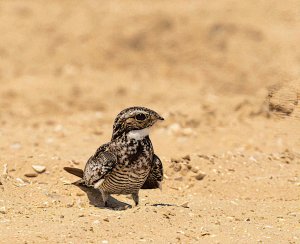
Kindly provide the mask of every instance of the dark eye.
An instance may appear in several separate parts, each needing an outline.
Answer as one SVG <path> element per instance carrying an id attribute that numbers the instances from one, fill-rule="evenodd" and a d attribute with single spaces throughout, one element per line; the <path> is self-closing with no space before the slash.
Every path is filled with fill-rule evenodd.
<path id="1" fill-rule="evenodd" d="M 135 116 L 136 120 L 142 121 L 146 119 L 146 118 L 145 114 L 139 113 L 141 114 L 138 114 Z"/>

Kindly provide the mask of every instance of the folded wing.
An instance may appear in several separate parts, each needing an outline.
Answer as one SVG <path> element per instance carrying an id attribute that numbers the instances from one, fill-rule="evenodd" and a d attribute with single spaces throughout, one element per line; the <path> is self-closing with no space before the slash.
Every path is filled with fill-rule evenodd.
<path id="1" fill-rule="evenodd" d="M 154 154 L 152 163 L 152 167 L 148 177 L 147 178 L 141 189 L 154 189 L 159 188 L 161 187 L 161 183 L 163 179 L 163 166 L 161 161 L 158 157 L 158 156 Z"/>
<path id="2" fill-rule="evenodd" d="M 84 181 L 87 186 L 93 186 L 101 180 L 104 179 L 105 176 L 111 172 L 116 165 L 117 164 L 117 160 L 116 156 L 112 153 L 108 151 L 97 150 L 97 152 L 91 157 L 89 159 L 85 167 L 83 177 Z"/>

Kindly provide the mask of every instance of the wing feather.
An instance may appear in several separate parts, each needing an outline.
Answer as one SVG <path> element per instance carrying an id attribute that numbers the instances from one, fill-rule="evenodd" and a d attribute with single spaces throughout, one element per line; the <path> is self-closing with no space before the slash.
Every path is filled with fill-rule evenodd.
<path id="1" fill-rule="evenodd" d="M 83 178 L 83 170 L 78 168 L 68 167 L 64 167 L 64 170 L 71 174 L 72 174 L 78 177 Z"/>
<path id="2" fill-rule="evenodd" d="M 96 153 L 91 157 L 89 159 L 85 167 L 84 172 L 83 178 L 85 182 L 85 184 L 89 186 L 93 186 L 102 179 L 113 170 L 117 163 L 117 159 L 115 155 L 112 153 L 108 151 L 104 151 L 100 149 L 98 149 Z M 104 150 L 107 148 L 103 148 Z"/>
<path id="3" fill-rule="evenodd" d="M 153 160 L 152 163 L 152 167 L 148 177 L 147 178 L 141 189 L 153 189 L 160 188 L 160 183 L 162 182 L 163 178 L 163 166 L 161 161 L 158 157 L 158 156 L 154 154 Z"/>

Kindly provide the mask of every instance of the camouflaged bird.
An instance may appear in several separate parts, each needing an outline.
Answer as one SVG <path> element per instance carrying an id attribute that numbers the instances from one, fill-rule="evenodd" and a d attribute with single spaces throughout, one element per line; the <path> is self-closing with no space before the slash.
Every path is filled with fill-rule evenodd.
<path id="1" fill-rule="evenodd" d="M 164 120 L 159 114 L 152 110 L 142 107 L 130 107 L 120 112 L 114 121 L 112 137 L 111 141 L 99 147 L 93 156 L 90 157 L 86 164 L 84 171 L 75 168 L 65 167 L 66 171 L 82 178 L 81 183 L 95 188 L 100 190 L 105 206 L 107 206 L 107 201 L 110 194 L 131 194 L 136 206 L 139 202 L 139 189 L 150 189 L 161 188 L 161 183 L 163 179 L 163 167 L 160 159 L 154 153 L 153 147 L 149 135 L 150 127 L 155 124 L 158 120 Z"/>

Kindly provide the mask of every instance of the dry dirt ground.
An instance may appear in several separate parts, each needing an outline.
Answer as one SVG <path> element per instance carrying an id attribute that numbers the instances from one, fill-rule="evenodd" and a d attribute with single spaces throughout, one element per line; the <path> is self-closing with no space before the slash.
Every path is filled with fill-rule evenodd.
<path id="1" fill-rule="evenodd" d="M 0 1 L 0 183 L 0 243 L 300 243 L 300 87 L 298 79 L 300 74 L 300 4 L 299 0 L 275 1 L 236 0 L 204 1 L 107 1 L 85 0 L 19 1 Z M 163 190 L 141 190 L 141 206 L 131 207 L 133 200 L 124 196 L 113 196 L 109 202 L 115 209 L 102 208 L 100 194 L 91 190 L 81 189 L 71 184 L 77 178 L 62 171 L 64 166 L 84 167 L 86 161 L 100 145 L 110 139 L 114 116 L 124 108 L 133 105 L 142 105 L 157 111 L 167 119 L 153 128 L 151 136 L 156 153 L 162 158 L 165 171 Z M 31 165 L 44 165 L 47 171 L 30 178 L 24 175 L 34 173 Z"/>

